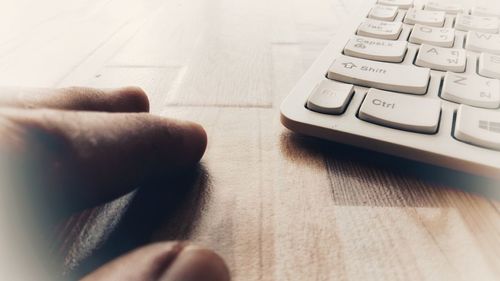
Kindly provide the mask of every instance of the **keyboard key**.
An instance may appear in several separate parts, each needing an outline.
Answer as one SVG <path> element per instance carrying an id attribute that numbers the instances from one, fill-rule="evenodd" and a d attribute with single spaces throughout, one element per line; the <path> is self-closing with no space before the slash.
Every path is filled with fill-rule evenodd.
<path id="1" fill-rule="evenodd" d="M 489 33 L 498 33 L 499 29 L 499 22 L 498 18 L 494 17 L 485 17 L 466 15 L 460 14 L 456 16 L 455 27 L 457 30 L 468 31 L 477 31 Z"/>
<path id="2" fill-rule="evenodd" d="M 402 9 L 407 9 L 413 7 L 413 0 L 378 0 L 377 3 L 378 4 L 390 6 L 394 6 L 398 7 Z"/>
<path id="3" fill-rule="evenodd" d="M 500 81 L 495 79 L 490 79 L 475 75 L 463 75 L 450 72 L 447 72 L 444 79 L 443 88 L 441 95 L 442 98 L 451 101 L 472 106 L 487 108 L 498 108 L 500 105 Z"/>
<path id="4" fill-rule="evenodd" d="M 441 11 L 433 11 L 423 10 L 412 8 L 408 10 L 404 19 L 404 23 L 411 24 L 419 24 L 436 27 L 443 27 L 445 20 L 445 12 Z"/>
<path id="5" fill-rule="evenodd" d="M 478 16 L 495 17 L 500 18 L 500 11 L 497 10 L 499 9 L 495 9 L 484 7 L 479 7 L 477 6 L 472 9 L 472 13 L 470 13 L 474 16 Z"/>
<path id="6" fill-rule="evenodd" d="M 416 24 L 413 28 L 409 40 L 409 42 L 416 44 L 426 44 L 443 47 L 452 47 L 454 43 L 455 37 L 455 30 L 452 28 L 438 28 L 432 27 Z"/>
<path id="7" fill-rule="evenodd" d="M 430 69 L 426 68 L 421 68 L 410 65 L 403 65 L 371 61 L 367 60 L 344 56 L 339 56 L 333 63 L 328 70 L 327 77 L 330 79 L 352 84 L 368 87 L 372 87 L 387 90 L 415 94 L 425 94 L 429 82 L 430 74 Z"/>
<path id="8" fill-rule="evenodd" d="M 448 14 L 455 14 L 464 13 L 464 9 L 462 5 L 461 4 L 447 3 L 441 3 L 434 1 L 429 1 L 424 7 L 425 10 L 436 11 L 443 11 L 447 13 Z"/>
<path id="9" fill-rule="evenodd" d="M 358 35 L 376 38 L 382 39 L 397 40 L 402 30 L 402 22 L 388 22 L 371 19 L 367 19 L 358 27 L 357 34 Z"/>
<path id="10" fill-rule="evenodd" d="M 356 57 L 372 60 L 391 62 L 402 62 L 407 49 L 407 45 L 408 45 L 406 41 L 396 41 L 379 39 L 363 37 L 359 36 L 354 36 L 348 42 L 344 49 L 344 54 L 351 56 Z"/>
<path id="11" fill-rule="evenodd" d="M 461 49 L 454 49 L 437 47 L 429 45 L 424 44 L 420 46 L 419 50 L 415 64 L 422 67 L 428 67 L 435 70 L 447 71 L 460 72 L 464 72 L 466 65 L 466 54 L 465 50 Z"/>
<path id="12" fill-rule="evenodd" d="M 500 113 L 499 111 L 476 108 L 464 105 L 461 105 L 457 111 L 454 135 L 458 140 L 479 146 L 493 149 L 500 150 Z"/>
<path id="13" fill-rule="evenodd" d="M 367 94 L 359 111 L 359 118 L 366 121 L 393 128 L 411 131 L 415 132 L 432 134 L 436 132 L 438 127 L 441 108 L 441 102 L 438 100 L 405 95 L 373 89 L 370 89 Z"/>
<path id="14" fill-rule="evenodd" d="M 478 73 L 481 75 L 486 77 L 500 79 L 500 56 L 487 53 L 481 53 L 479 60 Z"/>
<path id="15" fill-rule="evenodd" d="M 469 31 L 466 38 L 466 43 L 465 48 L 468 50 L 478 52 L 485 52 L 500 55 L 500 35 L 480 32 L 476 31 Z"/>
<path id="16" fill-rule="evenodd" d="M 398 8 L 394 6 L 390 6 L 376 5 L 371 9 L 369 13 L 368 18 L 385 21 L 393 21 L 397 15 L 398 13 Z"/>
<path id="17" fill-rule="evenodd" d="M 338 115 L 344 112 L 354 92 L 354 88 L 353 85 L 340 83 L 330 80 L 324 79 L 317 85 L 308 99 L 307 104 L 307 108 L 313 111 L 321 113 Z"/>

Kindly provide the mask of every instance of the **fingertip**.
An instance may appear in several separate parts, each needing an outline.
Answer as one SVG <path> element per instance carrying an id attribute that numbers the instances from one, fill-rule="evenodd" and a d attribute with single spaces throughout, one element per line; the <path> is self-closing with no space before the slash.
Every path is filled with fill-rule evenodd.
<path id="1" fill-rule="evenodd" d="M 160 277 L 159 280 L 164 281 L 176 281 L 180 280 L 185 281 L 198 281 L 202 280 L 207 281 L 230 281 L 230 274 L 227 266 L 223 259 L 218 254 L 211 250 L 197 245 L 187 244 L 180 252 L 175 260 L 165 271 Z"/>
<path id="2" fill-rule="evenodd" d="M 193 165 L 199 162 L 203 156 L 205 152 L 207 146 L 207 142 L 208 138 L 205 130 L 200 124 L 192 122 L 186 121 L 182 121 L 182 126 L 184 131 L 183 138 L 183 143 L 185 154 L 183 158 L 187 166 Z"/>
<path id="3" fill-rule="evenodd" d="M 129 86 L 110 90 L 107 91 L 111 96 L 115 104 L 118 111 L 127 112 L 149 112 L 150 106 L 149 100 L 147 95 L 145 91 L 141 88 L 136 86 Z"/>
<path id="4" fill-rule="evenodd" d="M 162 242 L 149 245 L 135 250 L 104 265 L 97 270 L 84 277 L 81 281 L 94 281 L 127 280 L 134 281 L 147 280 L 170 281 L 230 281 L 230 272 L 224 260 L 217 254 L 211 250 L 185 242 L 179 241 L 173 241 L 171 242 Z"/>
<path id="5" fill-rule="evenodd" d="M 206 132 L 205 130 L 200 124 L 196 123 L 192 123 L 192 127 L 193 135 L 195 135 L 198 140 L 197 146 L 198 145 L 196 153 L 194 159 L 195 157 L 196 162 L 200 161 L 204 153 L 205 153 L 208 141 L 208 137 Z"/>

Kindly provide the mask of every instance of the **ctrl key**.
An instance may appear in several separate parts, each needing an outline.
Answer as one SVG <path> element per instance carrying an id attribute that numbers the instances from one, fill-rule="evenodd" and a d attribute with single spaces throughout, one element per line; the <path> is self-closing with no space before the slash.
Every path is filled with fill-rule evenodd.
<path id="1" fill-rule="evenodd" d="M 315 87 L 312 93 L 309 97 L 306 106 L 309 109 L 316 112 L 327 114 L 337 115 L 342 114 L 345 110 L 354 92 L 354 87 L 350 84 L 346 84 L 324 79 Z"/>
<path id="2" fill-rule="evenodd" d="M 493 110 L 477 108 L 465 105 L 460 105 L 456 115 L 456 120 L 454 132 L 455 139 L 474 145 L 496 150 L 500 150 L 500 112 Z"/>
<path id="3" fill-rule="evenodd" d="M 367 94 L 359 111 L 359 118 L 365 121 L 392 128 L 421 133 L 431 134 L 436 133 L 439 123 L 441 108 L 441 102 L 438 100 L 412 96 L 374 89 L 370 89 Z"/>

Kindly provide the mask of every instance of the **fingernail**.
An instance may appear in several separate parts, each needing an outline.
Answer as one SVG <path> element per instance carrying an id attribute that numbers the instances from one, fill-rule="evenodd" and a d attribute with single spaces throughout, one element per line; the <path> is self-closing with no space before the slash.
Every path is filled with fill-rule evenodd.
<path id="1" fill-rule="evenodd" d="M 229 272 L 223 260 L 218 255 L 211 251 L 197 246 L 189 245 L 183 249 L 165 273 L 163 273 L 159 279 L 159 281 L 229 281 L 230 279 Z"/>

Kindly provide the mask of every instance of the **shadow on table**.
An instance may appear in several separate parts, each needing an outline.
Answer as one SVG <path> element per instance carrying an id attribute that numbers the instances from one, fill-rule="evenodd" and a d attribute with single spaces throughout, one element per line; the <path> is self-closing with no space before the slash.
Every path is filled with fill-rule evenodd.
<path id="1" fill-rule="evenodd" d="M 178 177 L 174 180 L 152 182 L 125 196 L 92 211 L 93 215 L 88 216 L 84 221 L 85 225 L 75 232 L 78 236 L 73 238 L 73 243 L 63 254 L 66 258 L 66 264 L 67 268 L 65 274 L 72 279 L 77 279 L 94 270 L 101 265 L 133 249 L 151 242 L 153 235 L 155 239 L 168 240 L 185 240 L 191 232 L 193 226 L 199 217 L 203 206 L 210 194 L 210 185 L 207 171 L 202 165 L 198 168 L 191 172 Z M 161 229 L 160 236 L 156 232 Z"/>
<path id="2" fill-rule="evenodd" d="M 341 205 L 400 206 L 427 207 L 449 207 L 449 201 L 444 198 L 446 191 L 453 190 L 481 196 L 489 199 L 500 200 L 500 182 L 490 179 L 405 159 L 351 146 L 327 141 L 290 132 L 281 134 L 280 144 L 281 152 L 287 160 L 308 165 L 311 161 L 307 158 L 322 159 L 325 163 L 331 183 L 334 202 Z"/>

